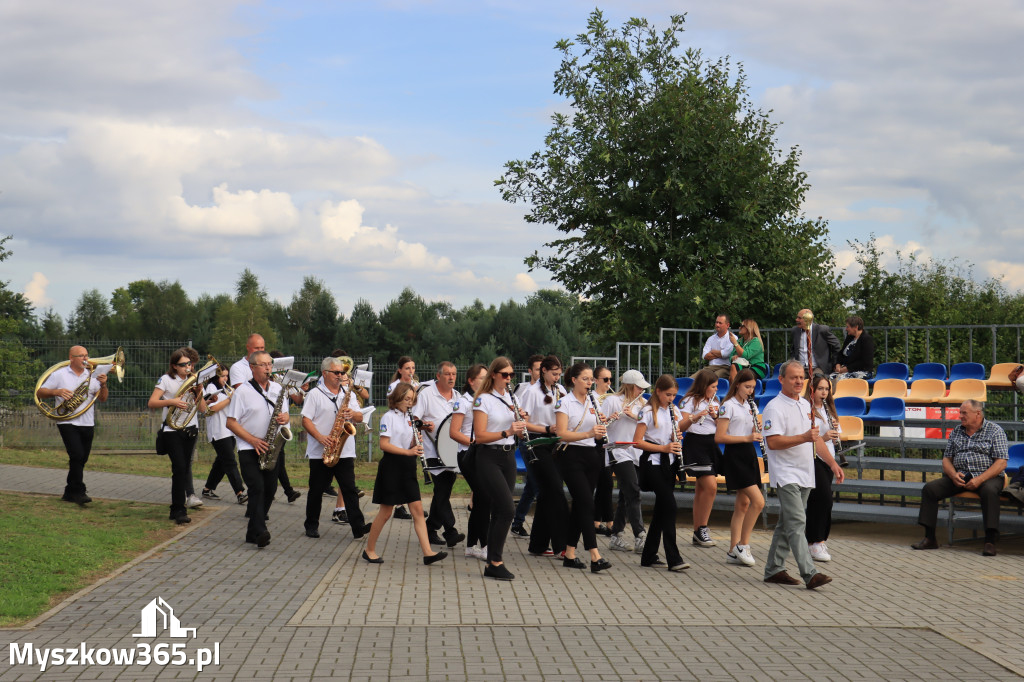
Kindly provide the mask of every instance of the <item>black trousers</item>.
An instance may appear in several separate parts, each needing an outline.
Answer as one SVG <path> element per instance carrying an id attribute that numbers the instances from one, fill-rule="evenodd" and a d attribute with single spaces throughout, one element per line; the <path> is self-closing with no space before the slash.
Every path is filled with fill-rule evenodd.
<path id="1" fill-rule="evenodd" d="M 807 500 L 805 534 L 808 543 L 825 542 L 829 537 L 831 525 L 831 513 L 833 504 L 832 485 L 834 475 L 829 467 L 821 459 L 814 457 L 815 486 L 810 492 Z"/>
<path id="2" fill-rule="evenodd" d="M 277 490 L 277 469 L 264 470 L 260 469 L 258 456 L 255 450 L 239 450 L 239 462 L 242 477 L 248 489 L 248 496 L 247 510 L 249 517 L 246 540 L 257 540 L 258 536 L 267 531 L 265 518 L 268 514 Z"/>
<path id="3" fill-rule="evenodd" d="M 452 471 L 444 471 L 431 475 L 433 482 L 433 489 L 431 502 L 426 523 L 428 530 L 437 531 L 443 527 L 446 532 L 455 530 L 456 520 L 451 505 L 450 498 L 452 489 L 457 477 L 456 473 Z"/>
<path id="4" fill-rule="evenodd" d="M 471 509 L 467 525 L 466 547 L 472 547 L 478 544 L 482 547 L 487 546 L 491 507 L 489 499 L 484 495 L 477 477 L 477 453 L 470 455 L 469 449 L 458 452 L 457 459 L 460 470 L 473 493 Z"/>
<path id="5" fill-rule="evenodd" d="M 354 480 L 354 458 L 341 458 L 334 467 L 327 467 L 321 459 L 309 459 L 309 491 L 306 504 L 306 515 L 304 526 L 307 530 L 317 530 L 322 509 L 323 494 L 333 480 L 337 480 L 340 492 L 345 505 L 353 535 L 357 539 L 363 536 L 361 530 L 365 522 L 358 500 L 358 495 Z"/>
<path id="6" fill-rule="evenodd" d="M 212 441 L 216 456 L 205 484 L 205 488 L 212 491 L 216 488 L 226 475 L 233 490 L 236 495 L 244 490 L 244 487 L 235 457 L 235 437 L 230 436 Z"/>
<path id="7" fill-rule="evenodd" d="M 670 567 L 683 562 L 676 541 L 676 521 L 677 507 L 674 494 L 676 476 L 672 470 L 651 464 L 648 457 L 642 457 L 639 473 L 640 486 L 642 490 L 651 491 L 655 493 L 655 503 L 646 541 L 643 548 L 641 559 L 642 563 L 649 563 L 654 560 L 659 544 L 663 545 L 667 563 Z M 662 453 L 662 457 L 668 456 Z"/>
<path id="8" fill-rule="evenodd" d="M 966 490 L 955 485 L 948 476 L 943 475 L 941 478 L 930 481 L 923 487 L 918 523 L 934 532 L 937 521 L 938 507 L 938 502 Z M 997 476 L 984 482 L 975 492 L 980 496 L 984 529 L 998 532 L 1000 511 L 1000 493 L 1003 487 L 1004 480 L 1002 476 Z"/>
<path id="9" fill-rule="evenodd" d="M 282 447 L 277 459 L 276 476 L 281 485 L 283 491 L 287 494 L 291 493 L 293 489 L 288 476 L 285 465 L 285 443 Z"/>
<path id="10" fill-rule="evenodd" d="M 563 488 L 563 481 L 553 451 L 553 444 L 533 447 L 538 459 L 532 463 L 527 463 L 528 469 L 532 469 L 538 490 L 538 494 L 530 536 L 528 551 L 540 555 L 550 546 L 555 554 L 559 554 L 565 550 L 566 530 L 569 514 L 569 508 Z"/>
<path id="11" fill-rule="evenodd" d="M 168 449 L 171 468 L 171 501 L 169 518 L 173 519 L 186 514 L 185 502 L 188 494 L 190 469 L 189 465 L 197 438 L 196 434 L 188 430 L 164 432 L 164 437 Z"/>
<path id="12" fill-rule="evenodd" d="M 618 502 L 611 531 L 615 533 L 622 532 L 628 519 L 634 537 L 640 535 L 645 530 L 642 515 L 640 501 L 639 471 L 637 466 L 630 461 L 616 462 L 613 466 L 619 489 Z"/>
<path id="13" fill-rule="evenodd" d="M 593 524 L 594 518 L 594 494 L 600 472 L 603 467 L 603 449 L 593 446 L 580 446 L 571 445 L 555 455 L 563 479 L 572 499 L 568 524 L 566 528 L 566 547 L 576 547 L 582 535 L 585 550 L 597 548 L 596 532 Z"/>
<path id="14" fill-rule="evenodd" d="M 594 520 L 601 522 L 610 523 L 614 521 L 613 493 L 612 467 L 606 466 L 602 466 L 598 473 L 598 477 L 594 497 Z M 602 457 L 604 457 L 604 449 L 601 449 Z"/>
<path id="15" fill-rule="evenodd" d="M 490 520 L 487 536 L 488 561 L 492 563 L 503 562 L 503 549 L 514 515 L 514 506 L 512 493 L 516 478 L 516 465 L 514 447 L 486 445 L 478 447 L 476 455 L 476 474 L 481 496 L 488 499 L 490 507 Z"/>
<path id="16" fill-rule="evenodd" d="M 58 424 L 58 429 L 65 447 L 69 459 L 67 479 L 63 497 L 68 499 L 73 496 L 87 493 L 84 482 L 84 469 L 89 457 L 94 434 L 94 427 L 65 424 Z"/>

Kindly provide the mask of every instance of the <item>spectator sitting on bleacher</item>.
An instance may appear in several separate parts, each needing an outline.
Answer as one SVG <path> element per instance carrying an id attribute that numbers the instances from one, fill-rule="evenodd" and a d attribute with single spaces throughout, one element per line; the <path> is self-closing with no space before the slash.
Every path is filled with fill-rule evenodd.
<path id="1" fill-rule="evenodd" d="M 1018 471 L 1013 477 L 1007 486 L 1003 493 L 1015 500 L 1019 504 L 1024 505 L 1024 466 L 1021 466 Z"/>
<path id="2" fill-rule="evenodd" d="M 796 324 L 791 331 L 792 341 L 790 358 L 801 362 L 806 369 L 809 365 L 809 344 L 810 346 L 810 364 L 813 368 L 814 373 L 826 375 L 830 373 L 835 363 L 835 358 L 840 348 L 840 343 L 828 326 L 813 322 L 813 312 L 808 309 L 802 309 L 796 316 Z"/>
<path id="3" fill-rule="evenodd" d="M 728 378 L 731 364 L 730 357 L 734 348 L 733 340 L 734 336 L 730 330 L 731 321 L 728 315 L 723 313 L 718 315 L 715 322 L 715 333 L 708 338 L 702 350 L 702 358 L 708 362 L 707 369 L 713 372 L 720 378 Z M 692 376 L 696 377 L 696 373 Z"/>
<path id="4" fill-rule="evenodd" d="M 1004 482 L 1003 475 L 1008 459 L 1007 437 L 1003 429 L 993 422 L 986 420 L 984 414 L 984 403 L 974 400 L 966 400 L 960 407 L 960 424 L 951 433 L 942 461 L 943 477 L 927 482 L 923 489 L 918 521 L 925 529 L 925 539 L 910 546 L 916 550 L 936 549 L 938 545 L 935 535 L 939 501 L 963 492 L 975 492 L 980 496 L 985 535 L 983 556 L 995 556 L 999 522 L 1000 496 Z"/>
<path id="5" fill-rule="evenodd" d="M 872 375 L 874 368 L 874 359 L 875 343 L 871 335 L 864 330 L 863 320 L 858 316 L 851 316 L 846 319 L 846 336 L 839 352 L 831 379 L 836 380 L 847 378 L 854 378 L 867 379 Z"/>

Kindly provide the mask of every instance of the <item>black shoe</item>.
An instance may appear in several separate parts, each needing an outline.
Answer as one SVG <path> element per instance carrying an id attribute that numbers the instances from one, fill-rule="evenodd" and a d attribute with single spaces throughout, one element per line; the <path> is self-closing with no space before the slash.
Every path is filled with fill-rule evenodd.
<path id="1" fill-rule="evenodd" d="M 527 538 L 531 535 L 524 529 L 523 525 L 519 524 L 520 525 L 513 525 L 510 530 L 510 534 L 516 537 L 523 538 Z"/>
<path id="2" fill-rule="evenodd" d="M 595 528 L 595 534 L 602 535 L 608 537 L 612 536 L 612 531 L 605 523 L 601 523 L 600 525 Z"/>
<path id="3" fill-rule="evenodd" d="M 69 501 L 73 502 L 81 506 L 91 502 L 93 500 L 89 496 L 84 493 L 80 493 L 71 496 Z"/>
<path id="4" fill-rule="evenodd" d="M 514 579 L 514 575 L 502 564 L 496 566 L 492 564 L 488 563 L 484 570 L 484 576 L 504 581 L 510 581 Z"/>
<path id="5" fill-rule="evenodd" d="M 656 554 L 652 561 L 648 562 L 641 561 L 641 567 L 653 567 L 662 566 L 666 565 L 664 561 Z"/>
<path id="6" fill-rule="evenodd" d="M 365 492 L 361 489 L 357 489 L 357 496 L 358 498 L 362 498 L 365 496 Z"/>
<path id="7" fill-rule="evenodd" d="M 262 548 L 267 546 L 270 542 L 271 536 L 269 531 L 265 531 L 256 537 L 256 543 L 258 548 Z"/>
<path id="8" fill-rule="evenodd" d="M 313 538 L 319 538 L 320 536 L 318 530 L 312 529 L 306 529 L 305 532 L 306 537 Z"/>
<path id="9" fill-rule="evenodd" d="M 442 545 L 446 543 L 438 536 L 436 531 L 428 529 L 428 540 L 429 544 L 436 545 Z"/>
<path id="10" fill-rule="evenodd" d="M 323 492 L 323 496 L 337 497 L 338 493 L 336 489 L 332 486 L 330 486 Z"/>
<path id="11" fill-rule="evenodd" d="M 181 525 L 191 523 L 191 518 L 185 514 L 181 514 L 174 519 L 177 525 Z"/>
<path id="12" fill-rule="evenodd" d="M 382 557 L 378 557 L 372 560 L 367 554 L 365 550 L 362 553 L 362 558 L 366 561 L 370 563 L 377 564 L 382 564 L 384 561 Z"/>
<path id="13" fill-rule="evenodd" d="M 238 504 L 245 504 L 248 500 L 247 492 L 243 491 L 236 494 Z"/>
<path id="14" fill-rule="evenodd" d="M 938 544 L 936 540 L 931 538 L 926 537 L 920 541 L 911 545 L 911 548 L 917 550 L 929 550 L 938 549 Z"/>
<path id="15" fill-rule="evenodd" d="M 335 510 L 332 516 L 332 521 L 336 523 L 343 524 L 348 524 L 349 522 L 347 510 Z"/>
<path id="16" fill-rule="evenodd" d="M 400 505 L 395 508 L 393 514 L 394 518 L 401 519 L 410 519 L 413 517 L 411 515 L 404 505 Z"/>
<path id="17" fill-rule="evenodd" d="M 301 493 L 293 489 L 287 493 L 287 499 L 288 503 L 291 503 L 298 499 L 301 495 Z"/>
<path id="18" fill-rule="evenodd" d="M 578 569 L 585 569 L 586 565 L 578 557 L 570 559 L 568 558 L 563 558 L 563 567 Z"/>
<path id="19" fill-rule="evenodd" d="M 245 518 L 250 518 L 250 513 L 248 509 L 247 509 L 244 515 Z"/>
<path id="20" fill-rule="evenodd" d="M 612 566 L 610 562 L 604 558 L 603 558 L 591 563 L 590 569 L 592 573 L 597 573 L 604 570 L 608 569 Z"/>
<path id="21" fill-rule="evenodd" d="M 359 539 L 369 533 L 372 526 L 370 523 L 366 523 L 360 528 L 353 527 L 353 536 L 355 539 Z"/>
<path id="22" fill-rule="evenodd" d="M 454 547 L 464 540 L 466 536 L 454 529 L 444 532 L 445 543 L 449 549 L 450 548 Z"/>
<path id="23" fill-rule="evenodd" d="M 255 537 L 247 534 L 245 538 L 245 542 L 247 543 L 256 544 L 257 541 Z"/>
<path id="24" fill-rule="evenodd" d="M 203 498 L 218 500 L 221 498 L 216 494 L 215 491 L 204 487 L 201 494 Z"/>
<path id="25" fill-rule="evenodd" d="M 430 565 L 437 562 L 442 560 L 448 556 L 448 553 L 444 551 L 440 551 L 431 556 L 427 556 L 423 557 L 423 561 L 424 565 Z"/>

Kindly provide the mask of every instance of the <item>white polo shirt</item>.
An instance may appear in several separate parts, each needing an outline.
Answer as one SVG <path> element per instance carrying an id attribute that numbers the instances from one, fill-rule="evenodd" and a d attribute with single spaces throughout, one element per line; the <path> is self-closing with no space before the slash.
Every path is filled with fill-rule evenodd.
<path id="1" fill-rule="evenodd" d="M 231 432 L 226 429 L 227 408 L 225 407 L 212 414 L 205 417 L 207 439 L 211 442 L 232 436 Z M 204 388 L 204 394 L 208 397 L 218 394 L 217 402 L 210 404 L 208 402 L 208 406 L 224 404 L 230 400 L 226 394 L 221 393 L 214 383 L 209 383 Z"/>
<path id="2" fill-rule="evenodd" d="M 723 365 L 728 366 L 730 362 L 729 358 L 734 348 L 730 336 L 727 332 L 724 336 L 719 336 L 716 332 L 708 339 L 703 348 L 701 358 L 705 357 L 710 352 L 714 350 L 718 350 L 722 352 L 722 357 L 713 359 L 709 361 L 709 365 Z"/>
<path id="3" fill-rule="evenodd" d="M 547 393 L 540 380 L 525 390 L 521 397 L 517 396 L 521 407 L 529 416 L 529 423 L 536 425 L 553 427 L 555 423 L 555 405 L 560 398 L 565 395 L 566 391 L 561 385 L 556 383 L 553 387 L 546 389 Z M 544 400 L 545 396 L 551 397 L 551 401 L 546 404 Z"/>
<path id="4" fill-rule="evenodd" d="M 510 399 L 507 393 L 500 394 L 493 389 L 490 393 L 480 395 L 473 402 L 473 412 L 482 412 L 487 415 L 487 419 L 485 431 L 492 433 L 499 433 L 504 431 L 508 433 L 507 437 L 482 445 L 512 445 L 515 441 L 515 434 L 511 434 L 511 426 L 514 420 Z"/>
<path id="5" fill-rule="evenodd" d="M 643 439 L 659 445 L 668 445 L 672 439 L 672 419 L 679 416 L 677 412 L 674 416 L 665 406 L 659 409 L 657 415 L 657 426 L 654 425 L 654 415 L 652 407 L 648 405 L 642 410 L 639 422 L 644 424 L 647 428 Z M 670 464 L 674 463 L 677 456 L 673 453 L 650 452 L 649 456 L 651 465 L 661 465 L 661 454 L 668 454 Z"/>
<path id="6" fill-rule="evenodd" d="M 82 374 L 77 376 L 68 364 L 67 366 L 53 372 L 40 388 L 57 390 L 64 389 L 74 391 L 89 375 L 88 369 L 83 370 Z M 95 426 L 95 402 L 90 408 L 74 419 L 55 422 L 59 425 L 64 424 L 79 426 Z M 87 400 L 91 400 L 93 396 L 99 392 L 101 385 L 97 379 L 91 378 L 89 385 Z M 63 398 L 55 397 L 53 405 L 57 406 L 64 402 Z"/>
<path id="7" fill-rule="evenodd" d="M 597 418 L 595 410 L 587 397 L 581 402 L 574 393 L 570 393 L 557 401 L 555 409 L 556 413 L 566 414 L 568 418 L 568 430 L 578 432 L 587 432 L 593 429 L 597 422 Z M 596 445 L 594 437 L 590 437 L 568 443 L 569 445 L 588 446 L 592 447 Z"/>
<path id="8" fill-rule="evenodd" d="M 249 381 L 253 376 L 247 356 L 231 365 L 229 372 L 229 383 L 232 387 Z"/>
<path id="9" fill-rule="evenodd" d="M 164 373 L 156 384 L 156 388 L 163 389 L 163 394 L 159 397 L 165 400 L 174 399 L 175 395 L 187 378 L 171 377 Z M 185 426 L 187 427 L 198 426 L 198 413 L 196 413 Z M 161 420 L 166 421 L 168 411 L 170 407 L 163 407 L 161 415 Z M 174 429 L 164 424 L 162 430 L 166 432 L 174 431 Z"/>
<path id="10" fill-rule="evenodd" d="M 433 422 L 435 432 L 430 433 L 430 437 L 424 437 L 423 442 L 425 457 L 429 459 L 438 457 L 433 440 L 437 437 L 436 431 L 443 419 L 454 412 L 459 410 L 462 404 L 462 396 L 453 388 L 450 398 L 445 398 L 437 388 L 436 383 L 432 382 L 424 387 L 417 395 L 416 402 L 412 408 L 412 415 L 424 421 Z M 446 467 L 436 467 L 428 469 L 432 472 L 446 470 Z"/>
<path id="11" fill-rule="evenodd" d="M 777 450 L 767 447 L 768 438 L 774 435 L 795 436 L 806 432 L 811 428 L 810 415 L 811 411 L 810 404 L 804 399 L 795 400 L 781 393 L 766 405 L 764 413 L 764 425 L 765 447 L 771 487 L 778 487 L 794 483 L 801 487 L 813 488 L 815 484 L 813 443 L 801 443 L 790 448 Z"/>
<path id="12" fill-rule="evenodd" d="M 711 409 L 707 415 L 703 417 L 703 423 L 697 423 L 702 419 L 698 417 L 688 426 L 687 432 L 693 434 L 701 434 L 706 435 L 715 433 L 717 428 L 714 409 Z M 708 408 L 712 405 L 712 401 L 704 399 L 696 401 L 691 397 L 683 401 L 680 408 L 683 413 L 694 415 Z"/>
<path id="13" fill-rule="evenodd" d="M 408 413 L 404 413 L 397 409 L 391 409 L 380 419 L 379 430 L 379 437 L 389 437 L 390 443 L 396 447 L 404 449 L 412 449 L 414 439 L 413 430 Z"/>
<path id="14" fill-rule="evenodd" d="M 275 382 L 270 381 L 266 392 L 253 386 L 248 380 L 237 388 L 228 407 L 226 416 L 234 418 L 245 430 L 258 439 L 262 439 L 266 436 L 274 411 L 274 406 L 281 390 L 281 386 Z M 251 446 L 239 437 L 235 436 L 237 450 L 252 450 Z M 282 411 L 287 408 L 282 404 Z"/>
<path id="15" fill-rule="evenodd" d="M 306 394 L 301 413 L 302 417 L 310 419 L 321 434 L 328 436 L 332 430 L 346 390 L 342 388 L 337 395 L 333 394 L 323 385 L 318 385 Z M 306 457 L 310 459 L 323 459 L 324 447 L 316 438 L 307 435 Z M 354 458 L 356 454 L 354 437 L 349 437 L 343 446 L 340 454 L 340 458 Z M 358 400 L 350 390 L 347 396 L 348 407 L 353 412 L 359 412 Z"/>
<path id="16" fill-rule="evenodd" d="M 740 402 L 736 397 L 731 398 L 722 405 L 721 419 L 728 419 L 727 434 L 731 436 L 747 436 L 754 432 L 754 423 L 749 404 L 745 402 Z"/>

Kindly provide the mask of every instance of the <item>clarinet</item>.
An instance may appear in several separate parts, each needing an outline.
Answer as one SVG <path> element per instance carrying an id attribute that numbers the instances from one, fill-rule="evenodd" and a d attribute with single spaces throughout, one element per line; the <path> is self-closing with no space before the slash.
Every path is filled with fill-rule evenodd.
<path id="1" fill-rule="evenodd" d="M 711 407 L 713 403 L 716 407 L 716 417 L 720 408 L 720 404 L 717 397 L 713 397 L 708 403 L 708 413 L 710 413 Z M 701 416 L 697 423 L 698 426 L 703 423 L 708 414 L 706 414 Z"/>
<path id="2" fill-rule="evenodd" d="M 423 422 L 418 418 L 414 417 L 410 417 L 410 422 L 412 427 L 415 445 L 422 448 L 423 444 L 421 429 Z M 431 486 L 433 482 L 427 467 L 426 454 L 425 449 L 421 457 L 421 462 L 424 479 L 424 483 Z"/>
<path id="3" fill-rule="evenodd" d="M 748 396 L 747 399 L 750 411 L 753 421 L 754 432 L 763 436 L 763 428 L 758 419 L 759 414 L 756 402 L 752 396 Z"/>
<path id="4" fill-rule="evenodd" d="M 844 450 L 841 439 L 837 436 L 831 440 L 834 447 L 836 460 L 840 467 L 848 466 L 848 462 L 843 451 Z M 835 430 L 835 424 L 830 410 L 827 405 L 828 404 L 823 403 L 823 410 L 825 414 L 827 423 L 829 430 Z"/>
<path id="5" fill-rule="evenodd" d="M 604 417 L 597 403 L 592 385 L 588 390 L 588 397 L 593 407 L 598 423 L 604 426 L 607 426 L 607 422 Z M 595 438 L 595 442 L 598 447 L 603 447 L 607 442 L 607 437 L 602 437 L 600 438 Z"/>
<path id="6" fill-rule="evenodd" d="M 678 427 L 678 421 L 676 418 L 675 407 L 671 402 L 667 406 L 671 428 L 671 442 L 676 443 L 681 441 L 681 436 Z M 676 458 L 674 469 L 676 475 L 681 481 L 685 479 L 683 471 L 682 457 L 680 453 Z M 671 456 L 671 453 L 666 453 L 666 456 Z"/>
<path id="7" fill-rule="evenodd" d="M 525 463 L 536 463 L 539 458 L 534 451 L 533 446 L 530 440 L 528 429 L 524 426 L 520 435 L 520 440 L 523 446 L 524 456 Z M 510 386 L 509 391 L 509 395 L 512 405 L 514 417 L 516 421 L 523 421 L 522 414 L 514 394 L 514 387 Z M 557 394 L 557 386 L 555 391 Z"/>

